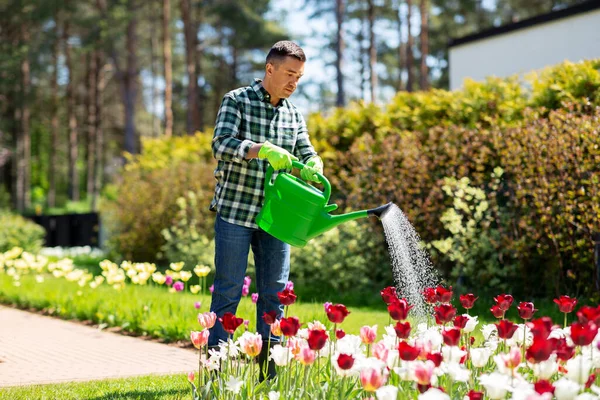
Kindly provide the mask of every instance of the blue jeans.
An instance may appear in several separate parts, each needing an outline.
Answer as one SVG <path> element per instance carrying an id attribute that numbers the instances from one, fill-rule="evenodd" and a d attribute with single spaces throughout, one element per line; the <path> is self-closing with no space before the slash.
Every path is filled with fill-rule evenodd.
<path id="1" fill-rule="evenodd" d="M 280 304 L 277 293 L 283 291 L 289 278 L 290 264 L 290 246 L 260 229 L 249 228 L 226 222 L 217 214 L 215 224 L 215 264 L 216 272 L 210 310 L 220 317 L 227 312 L 235 314 L 241 297 L 243 282 L 247 268 L 250 245 L 253 251 L 256 271 L 256 284 L 259 296 L 257 303 L 257 331 L 266 342 L 271 335 L 271 340 L 279 342 L 280 338 L 270 334 L 270 326 L 264 323 L 262 317 L 265 312 L 276 311 L 280 319 L 283 315 L 284 307 Z M 221 323 L 217 320 L 215 326 L 211 329 L 208 344 L 215 347 L 221 341 L 227 341 L 229 335 L 223 328 Z"/>

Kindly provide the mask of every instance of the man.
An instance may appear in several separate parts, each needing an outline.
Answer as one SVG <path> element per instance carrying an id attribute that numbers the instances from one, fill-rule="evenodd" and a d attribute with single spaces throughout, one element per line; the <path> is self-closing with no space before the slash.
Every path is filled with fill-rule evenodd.
<path id="1" fill-rule="evenodd" d="M 264 195 L 264 178 L 269 164 L 276 170 L 291 169 L 293 160 L 299 160 L 307 166 L 301 170 L 301 177 L 305 180 L 319 181 L 315 172 L 322 173 L 322 162 L 310 142 L 305 121 L 301 114 L 289 100 L 304 72 L 305 54 L 299 46 L 289 41 L 280 41 L 273 46 L 267 55 L 264 80 L 257 79 L 249 86 L 233 90 L 225 95 L 218 113 L 212 145 L 213 155 L 219 162 L 215 172 L 217 183 L 210 209 L 217 212 L 215 224 L 215 263 L 216 271 L 211 306 L 211 310 L 220 317 L 227 312 L 235 313 L 240 300 L 250 246 L 253 251 L 256 270 L 256 282 L 259 295 L 257 305 L 257 331 L 263 337 L 263 350 L 259 359 L 262 366 L 268 355 L 267 343 L 270 334 L 272 344 L 279 342 L 280 338 L 271 334 L 269 326 L 262 319 L 264 312 L 277 311 L 280 318 L 283 314 L 283 307 L 279 302 L 277 292 L 283 291 L 289 277 L 290 261 L 290 246 L 258 228 L 254 219 L 261 209 Z M 228 336 L 218 321 L 210 332 L 209 346 L 216 346 L 221 341 L 226 341 Z M 274 365 L 270 365 L 269 376 L 274 376 Z"/>

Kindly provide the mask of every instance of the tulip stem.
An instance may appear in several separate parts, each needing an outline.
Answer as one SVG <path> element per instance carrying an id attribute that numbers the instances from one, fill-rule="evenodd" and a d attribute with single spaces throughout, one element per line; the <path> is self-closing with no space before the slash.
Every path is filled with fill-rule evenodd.
<path id="1" fill-rule="evenodd" d="M 563 329 L 565 329 L 567 325 L 567 314 L 565 311 L 564 316 L 564 320 Z"/>

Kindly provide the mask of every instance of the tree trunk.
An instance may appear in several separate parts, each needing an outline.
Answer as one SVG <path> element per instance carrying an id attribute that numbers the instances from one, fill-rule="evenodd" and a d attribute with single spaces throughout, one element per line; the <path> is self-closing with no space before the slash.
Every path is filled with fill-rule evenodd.
<path id="1" fill-rule="evenodd" d="M 408 35 L 406 53 L 407 75 L 407 86 L 406 88 L 408 92 L 413 92 L 414 81 L 413 66 L 414 62 L 413 49 L 413 37 L 411 33 L 412 4 L 412 0 L 406 0 L 408 10 L 407 15 L 407 23 Z"/>
<path id="2" fill-rule="evenodd" d="M 370 74 L 371 102 L 376 103 L 377 81 L 376 65 L 377 59 L 377 53 L 375 43 L 375 35 L 374 31 L 375 13 L 373 0 L 368 0 L 368 8 L 369 30 L 369 56 Z"/>
<path id="3" fill-rule="evenodd" d="M 366 96 L 366 90 L 367 86 L 366 75 L 367 65 L 366 58 L 367 60 L 366 48 L 364 45 L 364 41 L 365 37 L 364 33 L 366 29 L 365 18 L 364 16 L 361 16 L 360 27 L 359 33 L 357 37 L 359 48 L 360 74 L 360 80 L 361 98 L 364 100 Z"/>
<path id="4" fill-rule="evenodd" d="M 94 194 L 96 156 L 96 123 L 95 119 L 97 114 L 95 109 L 96 103 L 95 101 L 96 97 L 95 91 L 97 86 L 96 81 L 98 67 L 96 63 L 97 62 L 96 51 L 92 51 L 89 57 L 89 68 L 87 74 L 87 95 L 86 99 L 87 109 L 87 132 L 88 136 L 87 141 L 87 180 L 86 184 L 87 192 L 87 198 L 91 199 Z"/>
<path id="5" fill-rule="evenodd" d="M 124 151 L 134 154 L 137 153 L 137 137 L 135 121 L 135 110 L 137 95 L 137 80 L 138 76 L 137 63 L 137 35 L 136 31 L 137 25 L 136 7 L 135 0 L 129 0 L 128 5 L 128 11 L 130 19 L 127 26 L 126 39 L 127 62 L 125 74 L 122 78 L 122 87 L 124 103 L 125 130 Z"/>
<path id="6" fill-rule="evenodd" d="M 95 137 L 96 141 L 95 145 L 96 163 L 95 168 L 94 185 L 92 193 L 91 208 L 96 211 L 97 207 L 97 202 L 102 186 L 104 159 L 104 138 L 102 125 L 103 103 L 103 96 L 105 85 L 105 78 L 104 74 L 105 68 L 105 58 L 103 52 L 99 50 L 95 52 L 96 62 L 95 60 L 96 67 L 95 88 L 94 109 L 96 114 L 94 119 L 95 125 Z"/>
<path id="7" fill-rule="evenodd" d="M 69 76 L 66 89 L 67 103 L 67 112 L 69 133 L 68 140 L 68 195 L 70 200 L 75 201 L 79 201 L 79 176 L 77 172 L 78 145 L 77 128 L 77 122 L 75 112 L 75 101 L 74 78 L 71 53 L 70 45 L 68 42 L 70 31 L 69 17 L 67 17 L 64 22 L 63 38 L 65 58 L 65 67 Z"/>
<path id="8" fill-rule="evenodd" d="M 47 202 L 49 208 L 52 208 L 56 206 L 56 199 L 57 151 L 59 132 L 59 118 L 58 113 L 59 109 L 58 92 L 58 86 L 57 82 L 58 76 L 60 44 L 58 30 L 59 22 L 57 16 L 56 25 L 57 32 L 53 48 L 52 60 L 53 64 L 53 69 L 51 77 L 51 97 L 52 109 L 50 146 L 48 179 L 49 183 Z"/>
<path id="9" fill-rule="evenodd" d="M 172 136 L 173 126 L 172 97 L 172 72 L 171 49 L 171 45 L 169 25 L 170 19 L 170 0 L 163 0 L 163 48 L 164 69 L 165 85 L 165 96 L 164 100 L 165 104 L 165 136 L 169 137 Z"/>
<path id="10" fill-rule="evenodd" d="M 421 0 L 420 5 L 421 24 L 420 41 L 421 54 L 420 71 L 420 86 L 421 90 L 427 90 L 429 86 L 428 71 L 428 67 L 426 62 L 427 57 L 429 53 L 428 38 L 428 21 L 429 5 L 427 0 Z"/>
<path id="11" fill-rule="evenodd" d="M 197 100 L 197 108 L 199 128 L 201 131 L 204 127 L 205 101 L 206 94 L 205 93 L 204 87 L 199 85 L 198 87 Z M 196 68 L 198 78 L 202 77 L 202 61 L 204 52 L 203 49 L 203 45 L 198 38 L 197 43 L 196 56 Z M 204 18 L 204 13 L 203 6 L 204 2 L 202 2 L 198 6 L 196 19 L 197 23 L 196 28 L 198 31 L 202 25 Z"/>
<path id="12" fill-rule="evenodd" d="M 196 69 L 196 64 L 197 32 L 190 3 L 190 0 L 180 0 L 181 13 L 184 26 L 184 32 L 186 52 L 186 69 L 188 78 L 187 99 L 187 114 L 186 125 L 187 133 L 191 135 L 200 129 L 200 125 L 197 99 L 198 101 L 198 77 Z"/>
<path id="13" fill-rule="evenodd" d="M 22 159 L 19 163 L 22 170 L 22 198 L 20 211 L 26 210 L 31 207 L 30 187 L 31 175 L 31 143 L 30 120 L 30 111 L 29 107 L 31 83 L 29 55 L 26 51 L 21 62 L 22 94 L 21 127 L 21 136 L 22 152 L 20 155 Z M 21 25 L 23 45 L 29 46 L 30 37 L 27 25 Z"/>
<path id="14" fill-rule="evenodd" d="M 402 0 L 398 0 L 396 4 L 396 8 L 394 11 L 396 15 L 397 20 L 398 44 L 398 67 L 399 65 L 398 74 L 398 79 L 397 90 L 399 91 L 403 90 L 403 71 L 405 68 L 405 58 L 403 54 L 404 49 L 402 37 L 402 20 L 400 11 L 401 1 Z"/>
<path id="15" fill-rule="evenodd" d="M 343 22 L 345 11 L 345 7 L 344 0 L 336 0 L 336 19 L 337 23 L 336 40 L 336 60 L 337 82 L 337 88 L 336 107 L 343 107 L 345 103 L 344 78 L 343 73 L 343 56 L 345 44 L 344 42 L 343 27 Z"/>
<path id="16" fill-rule="evenodd" d="M 158 42 L 157 33 L 154 27 L 160 23 L 160 16 L 156 19 L 155 10 L 155 2 L 148 2 L 148 17 L 150 24 L 149 28 L 150 30 L 150 48 L 151 58 L 150 62 L 151 76 L 151 105 L 150 109 L 152 132 L 152 137 L 158 137 L 160 134 L 160 128 L 156 113 L 156 104 L 158 88 L 156 83 L 157 79 L 157 52 Z"/>

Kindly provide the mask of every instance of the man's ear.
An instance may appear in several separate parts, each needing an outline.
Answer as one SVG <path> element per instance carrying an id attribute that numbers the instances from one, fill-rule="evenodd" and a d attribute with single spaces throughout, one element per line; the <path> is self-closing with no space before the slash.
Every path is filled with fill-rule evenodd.
<path id="1" fill-rule="evenodd" d="M 267 63 L 266 66 L 266 70 L 265 68 L 266 75 L 272 75 L 274 69 L 274 65 L 271 63 Z"/>

